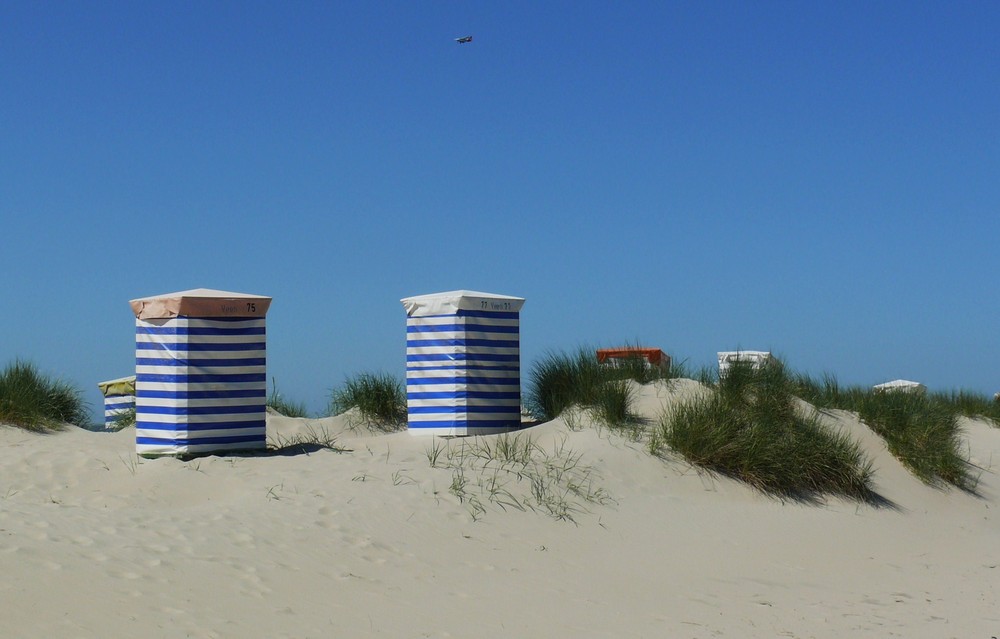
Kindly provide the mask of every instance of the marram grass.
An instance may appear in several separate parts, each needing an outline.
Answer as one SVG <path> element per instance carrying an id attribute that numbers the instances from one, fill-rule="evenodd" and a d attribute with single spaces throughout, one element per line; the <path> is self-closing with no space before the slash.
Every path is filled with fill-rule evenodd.
<path id="1" fill-rule="evenodd" d="M 857 413 L 860 419 L 885 440 L 888 449 L 897 459 L 920 479 L 929 484 L 950 484 L 964 490 L 974 491 L 977 482 L 967 458 L 962 452 L 958 415 L 991 419 L 996 424 L 1000 416 L 1000 406 L 995 406 L 984 396 L 966 392 L 925 394 L 898 390 L 882 391 L 855 386 L 841 387 L 833 376 L 825 374 L 821 383 L 799 373 L 793 380 L 793 393 L 820 409 L 841 409 Z"/>
<path id="2" fill-rule="evenodd" d="M 335 415 L 341 414 L 353 408 L 358 410 L 365 425 L 385 431 L 399 430 L 406 426 L 407 418 L 406 397 L 403 384 L 398 378 L 386 373 L 375 373 L 363 372 L 348 378 L 344 385 L 333 392 L 330 405 L 330 414 Z"/>
<path id="3" fill-rule="evenodd" d="M 304 402 L 297 402 L 287 399 L 284 395 L 280 393 L 274 380 L 272 377 L 272 391 L 268 396 L 266 402 L 267 407 L 286 417 L 301 418 L 306 418 L 309 416 Z"/>
<path id="4" fill-rule="evenodd" d="M 17 359 L 5 368 L 0 375 L 0 422 L 34 431 L 46 431 L 57 430 L 67 423 L 85 427 L 89 422 L 87 407 L 78 388 L 40 373 L 34 365 Z"/>
<path id="5" fill-rule="evenodd" d="M 865 395 L 858 408 L 859 417 L 885 440 L 889 451 L 924 482 L 930 484 L 947 483 L 968 491 L 974 491 L 977 482 L 967 458 L 961 452 L 960 432 L 956 407 L 920 393 L 894 391 L 874 392 Z"/>
<path id="6" fill-rule="evenodd" d="M 825 495 L 836 495 L 867 501 L 878 501 L 873 489 L 872 462 L 864 455 L 860 446 L 846 435 L 825 429 L 816 417 L 803 417 L 796 411 L 792 392 L 793 384 L 779 361 L 757 371 L 747 362 L 738 362 L 720 379 L 714 391 L 688 401 L 665 413 L 650 443 L 650 451 L 659 454 L 666 445 L 697 466 L 743 481 L 767 494 L 810 501 Z"/>
<path id="7" fill-rule="evenodd" d="M 578 406 L 592 411 L 599 420 L 612 427 L 626 427 L 638 420 L 633 411 L 634 393 L 629 380 L 642 384 L 684 373 L 681 367 L 675 367 L 669 374 L 647 366 L 641 358 L 621 360 L 616 366 L 602 365 L 596 360 L 596 350 L 582 347 L 571 353 L 549 351 L 534 363 L 529 376 L 525 403 L 530 412 L 538 418 L 554 419 L 572 406 Z"/>

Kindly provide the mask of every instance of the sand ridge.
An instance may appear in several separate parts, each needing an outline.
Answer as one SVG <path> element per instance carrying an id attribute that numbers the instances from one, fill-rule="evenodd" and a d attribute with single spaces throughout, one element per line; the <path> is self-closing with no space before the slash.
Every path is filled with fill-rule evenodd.
<path id="1" fill-rule="evenodd" d="M 483 637 L 537 636 L 566 637 L 827 637 L 831 636 L 986 637 L 1000 633 L 997 500 L 1000 430 L 978 420 L 962 420 L 971 460 L 983 468 L 978 495 L 924 486 L 888 453 L 882 441 L 849 413 L 828 411 L 825 424 L 851 432 L 875 461 L 877 490 L 895 506 L 881 509 L 834 498 L 819 506 L 774 500 L 734 481 L 697 471 L 680 460 L 652 458 L 642 445 L 572 414 L 521 432 L 543 451 L 539 468 L 575 457 L 570 471 L 591 479 L 591 500 L 572 496 L 571 522 L 532 502 L 532 479 L 513 480 L 506 469 L 464 458 L 464 500 L 455 492 L 456 468 L 442 448 L 435 468 L 429 458 L 435 447 L 461 448 L 463 442 L 360 430 L 344 417 L 307 420 L 268 415 L 268 436 L 274 442 L 321 431 L 341 449 L 269 455 L 144 460 L 135 457 L 133 432 L 95 433 L 74 429 L 46 436 L 0 426 L 0 593 L 5 637 L 326 637 L 330 636 Z M 700 391 L 697 382 L 682 380 L 639 387 L 637 406 L 652 421 L 664 407 Z M 491 486 L 515 500 L 490 499 Z"/>

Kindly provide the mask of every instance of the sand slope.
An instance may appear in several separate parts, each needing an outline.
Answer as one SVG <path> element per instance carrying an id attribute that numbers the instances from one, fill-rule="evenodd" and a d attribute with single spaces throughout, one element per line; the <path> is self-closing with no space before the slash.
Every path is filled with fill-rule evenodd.
<path id="1" fill-rule="evenodd" d="M 3 637 L 297 637 L 366 636 L 407 637 L 830 637 L 834 636 L 985 637 L 1000 634 L 1000 522 L 998 518 L 1000 430 L 976 420 L 963 421 L 972 460 L 984 468 L 978 496 L 923 486 L 888 454 L 882 441 L 849 414 L 833 411 L 825 418 L 831 427 L 850 430 L 876 460 L 878 491 L 896 507 L 880 509 L 834 499 L 822 506 L 781 503 L 729 480 L 698 473 L 682 462 L 654 459 L 638 444 L 571 416 L 525 430 L 541 449 L 522 476 L 496 463 L 484 466 L 471 452 L 482 444 L 352 430 L 344 417 L 313 420 L 269 417 L 269 438 L 284 441 L 310 429 L 332 435 L 344 450 L 250 457 L 141 460 L 134 456 L 133 433 L 92 433 L 75 429 L 45 436 L 0 426 L 0 622 Z M 696 382 L 643 386 L 639 406 L 651 419 L 670 402 L 700 391 Z M 559 520 L 533 496 L 531 471 L 559 512 L 575 521 Z M 437 468 L 428 460 L 439 447 Z"/>

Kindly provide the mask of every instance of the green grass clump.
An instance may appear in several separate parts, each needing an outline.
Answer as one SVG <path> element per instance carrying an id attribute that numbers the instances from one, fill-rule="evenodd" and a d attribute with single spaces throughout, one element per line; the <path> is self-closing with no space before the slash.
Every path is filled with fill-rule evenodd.
<path id="1" fill-rule="evenodd" d="M 800 373 L 792 377 L 792 393 L 801 399 L 808 402 L 818 409 L 838 409 L 858 412 L 863 401 L 872 391 L 869 389 L 858 386 L 841 386 L 834 375 L 824 374 L 819 382 L 806 374 Z"/>
<path id="2" fill-rule="evenodd" d="M 984 418 L 993 422 L 994 426 L 1000 426 L 1000 400 L 989 398 L 984 394 L 961 390 L 948 392 L 935 393 L 930 396 L 932 400 L 949 406 L 958 414 L 972 418 Z"/>
<path id="3" fill-rule="evenodd" d="M 137 422 L 137 412 L 135 407 L 118 412 L 112 419 L 111 422 L 105 429 L 116 432 L 132 427 L 135 427 Z"/>
<path id="4" fill-rule="evenodd" d="M 795 385 L 780 362 L 776 362 L 757 370 L 748 362 L 736 362 L 718 382 L 714 391 L 689 401 L 664 414 L 649 447 L 656 454 L 666 444 L 695 465 L 741 480 L 762 491 L 779 496 L 812 501 L 824 494 L 840 495 L 868 501 L 874 499 L 872 466 L 858 444 L 845 435 L 829 431 L 820 424 L 817 417 L 803 417 L 796 411 L 792 391 Z"/>
<path id="5" fill-rule="evenodd" d="M 553 419 L 574 405 L 595 410 L 599 417 L 610 423 L 632 418 L 631 407 L 634 397 L 626 381 L 631 380 L 641 384 L 647 384 L 660 379 L 669 379 L 686 376 L 687 372 L 683 363 L 674 363 L 668 371 L 648 366 L 645 359 L 641 357 L 617 359 L 613 365 L 602 364 L 597 361 L 595 349 L 582 347 L 571 353 L 559 352 L 548 352 L 533 365 L 529 378 L 528 390 L 525 403 L 533 414 L 544 419 Z"/>
<path id="6" fill-rule="evenodd" d="M 859 417 L 885 440 L 889 451 L 923 481 L 930 484 L 945 482 L 964 490 L 973 491 L 976 485 L 976 478 L 971 474 L 968 459 L 962 455 L 958 415 L 955 406 L 920 393 L 896 391 L 884 392 L 872 392 L 866 394 L 858 410 Z"/>
<path id="7" fill-rule="evenodd" d="M 386 373 L 373 373 L 363 372 L 347 379 L 342 387 L 333 392 L 329 412 L 333 415 L 339 415 L 353 408 L 357 409 L 366 425 L 385 431 L 395 431 L 405 427 L 407 420 L 407 410 L 406 397 L 403 384 L 398 378 Z"/>
<path id="8" fill-rule="evenodd" d="M 651 371 L 641 361 L 635 362 L 626 361 L 620 366 L 607 366 L 597 362 L 594 349 L 580 348 L 575 353 L 549 352 L 533 365 L 529 378 L 526 405 L 533 415 L 545 419 L 554 419 L 573 405 L 592 410 L 596 417 L 609 426 L 616 427 L 629 426 L 638 420 L 633 411 L 634 394 L 628 380 L 644 383 L 665 377 L 658 371 Z"/>
<path id="9" fill-rule="evenodd" d="M 306 418 L 309 416 L 304 402 L 295 402 L 287 399 L 279 392 L 276 383 L 272 377 L 272 391 L 268 396 L 266 402 L 267 406 L 281 415 L 288 417 L 299 418 Z"/>
<path id="10" fill-rule="evenodd" d="M 33 364 L 17 360 L 6 367 L 0 375 L 0 422 L 38 432 L 56 430 L 66 423 L 85 426 L 90 422 L 87 407 L 78 388 L 40 373 Z"/>
<path id="11" fill-rule="evenodd" d="M 931 484 L 945 482 L 965 490 L 974 490 L 976 482 L 967 459 L 961 452 L 958 416 L 983 417 L 997 421 L 1000 417 L 1000 408 L 984 396 L 966 392 L 925 394 L 900 390 L 880 391 L 854 386 L 841 388 L 833 376 L 825 375 L 820 382 L 801 373 L 793 379 L 793 393 L 820 409 L 833 408 L 855 412 L 863 422 L 884 439 L 890 452 L 924 482 Z"/>

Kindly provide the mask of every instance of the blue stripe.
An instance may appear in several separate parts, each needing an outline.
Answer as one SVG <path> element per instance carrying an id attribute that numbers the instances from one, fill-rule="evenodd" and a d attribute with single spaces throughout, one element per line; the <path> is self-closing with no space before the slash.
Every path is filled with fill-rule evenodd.
<path id="1" fill-rule="evenodd" d="M 127 402 L 119 403 L 105 403 L 104 406 L 105 410 L 115 410 L 130 409 L 134 407 L 135 403 L 131 401 Z"/>
<path id="2" fill-rule="evenodd" d="M 424 366 L 409 366 L 406 368 L 407 372 L 430 371 L 458 370 L 462 371 L 469 370 L 498 371 L 517 372 L 521 371 L 519 365 L 498 365 L 494 366 L 482 365 L 460 365 Z"/>
<path id="3" fill-rule="evenodd" d="M 408 422 L 408 428 L 412 429 L 431 428 L 454 427 L 460 428 L 467 427 L 508 428 L 514 427 L 518 429 L 521 425 L 520 419 L 514 420 L 473 420 L 439 420 L 412 422 Z"/>
<path id="4" fill-rule="evenodd" d="M 152 358 L 136 358 L 136 366 L 181 366 L 204 367 L 225 367 L 262 366 L 266 365 L 266 358 L 244 358 L 222 359 L 196 359 Z"/>
<path id="5" fill-rule="evenodd" d="M 265 404 L 234 406 L 213 406 L 191 407 L 153 406 L 142 405 L 137 407 L 137 414 L 188 415 L 220 415 L 254 413 L 263 413 L 266 409 Z"/>
<path id="6" fill-rule="evenodd" d="M 431 339 L 429 340 L 407 340 L 406 345 L 413 348 L 426 347 L 480 347 L 503 348 L 519 348 L 519 340 L 511 340 L 469 339 Z"/>
<path id="7" fill-rule="evenodd" d="M 223 335 L 227 336 L 246 335 L 266 335 L 266 328 L 262 326 L 256 327 L 230 328 L 200 327 L 184 327 L 172 326 L 156 327 L 136 326 L 136 334 L 159 335 Z"/>
<path id="8" fill-rule="evenodd" d="M 234 422 L 201 423 L 191 424 L 185 423 L 175 424 L 137 420 L 137 428 L 149 430 L 172 431 L 176 432 L 185 431 L 232 430 L 238 430 L 250 428 L 265 428 L 265 420 L 242 421 Z M 262 433 L 261 437 L 265 437 Z"/>
<path id="9" fill-rule="evenodd" d="M 503 385 L 507 386 L 514 385 L 520 386 L 520 378 L 495 378 L 473 377 L 459 377 L 414 378 L 407 378 L 407 386 L 422 385 L 451 384 L 471 384 L 494 385 Z"/>
<path id="10" fill-rule="evenodd" d="M 519 354 L 511 355 L 481 354 L 477 353 L 455 353 L 451 354 L 407 355 L 406 362 L 454 361 L 479 360 L 489 362 L 519 362 Z"/>
<path id="11" fill-rule="evenodd" d="M 419 392 L 407 393 L 407 400 L 452 399 L 520 399 L 520 391 L 510 392 L 468 391 L 456 391 L 454 392 Z"/>
<path id="12" fill-rule="evenodd" d="M 230 374 L 208 375 L 195 374 L 189 375 L 149 374 L 136 374 L 136 382 L 173 383 L 229 383 L 252 382 L 261 382 L 266 381 L 266 373 L 253 373 L 251 374 Z"/>
<path id="13" fill-rule="evenodd" d="M 247 436 L 226 436 L 197 439 L 163 438 L 137 437 L 135 442 L 139 445 L 152 445 L 175 446 L 225 444 L 236 443 L 266 443 L 265 435 L 249 435 Z"/>
<path id="14" fill-rule="evenodd" d="M 266 342 L 226 343 L 172 343 L 168 344 L 151 342 L 136 342 L 135 346 L 136 350 L 185 351 L 241 351 L 266 350 Z"/>
<path id="15" fill-rule="evenodd" d="M 463 310 L 459 309 L 454 313 L 445 314 L 427 315 L 413 317 L 409 318 L 415 320 L 434 318 L 453 317 L 472 317 L 492 319 L 519 319 L 519 312 L 497 312 L 489 311 Z"/>
<path id="16" fill-rule="evenodd" d="M 483 324 L 442 324 L 438 325 L 407 325 L 407 333 L 442 332 L 488 332 L 518 334 L 519 332 L 519 326 L 499 326 Z"/>
<path id="17" fill-rule="evenodd" d="M 519 312 L 480 311 L 478 310 L 464 310 L 460 309 L 454 314 L 461 317 L 493 318 L 500 319 L 519 319 Z"/>
<path id="18" fill-rule="evenodd" d="M 408 414 L 448 414 L 471 413 L 500 414 L 520 414 L 520 407 L 498 406 L 472 406 L 462 405 L 460 406 L 412 406 L 408 408 Z"/>
<path id="19" fill-rule="evenodd" d="M 198 391 L 163 391 L 141 390 L 137 391 L 136 397 L 145 398 L 178 399 L 209 399 L 250 398 L 255 397 L 266 398 L 266 390 L 262 389 L 232 389 L 230 390 Z"/>

